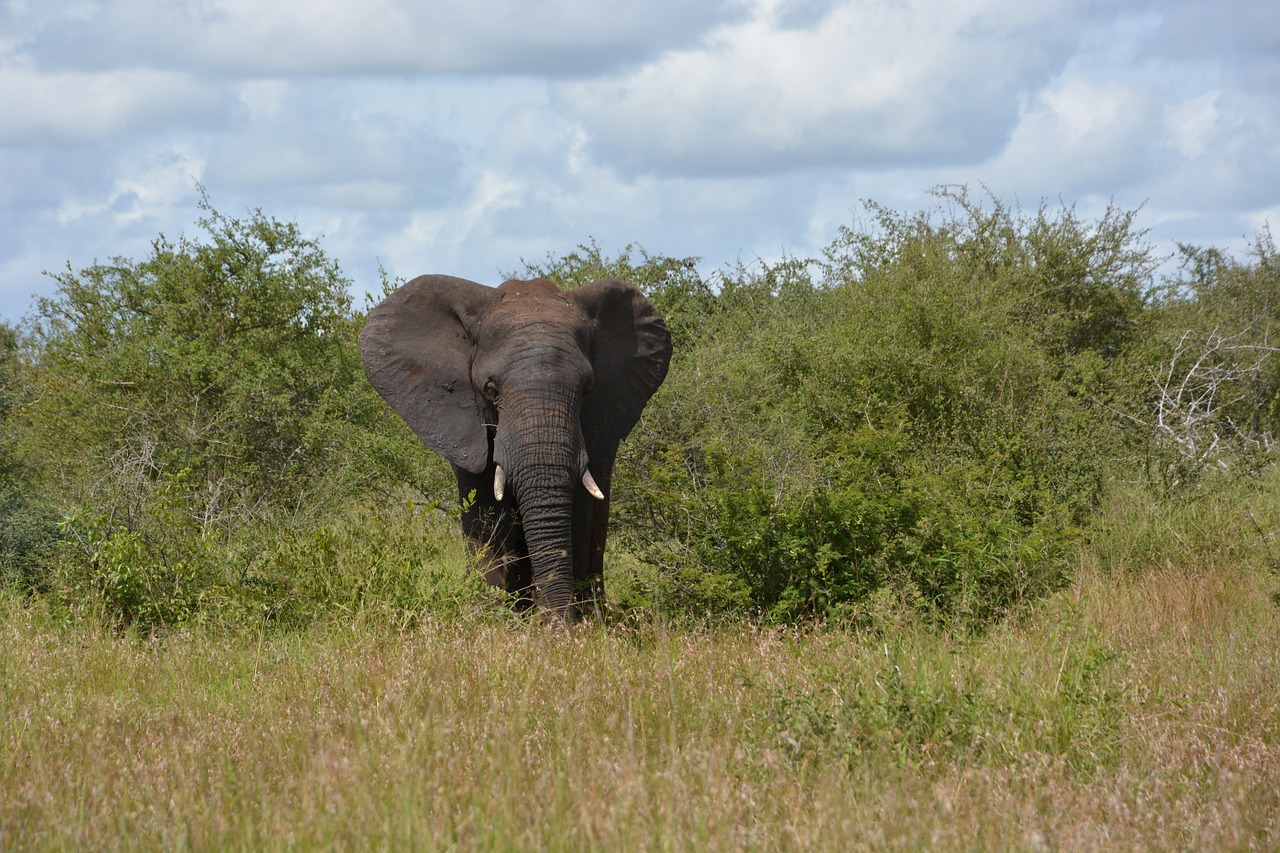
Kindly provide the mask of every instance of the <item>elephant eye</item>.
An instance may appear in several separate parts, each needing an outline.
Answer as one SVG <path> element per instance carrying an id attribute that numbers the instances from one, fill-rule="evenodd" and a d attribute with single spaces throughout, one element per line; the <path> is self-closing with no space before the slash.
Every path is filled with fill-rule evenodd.
<path id="1" fill-rule="evenodd" d="M 499 391 L 495 382 L 491 379 L 485 383 L 483 390 L 485 397 L 491 402 L 496 402 L 499 395 Z"/>

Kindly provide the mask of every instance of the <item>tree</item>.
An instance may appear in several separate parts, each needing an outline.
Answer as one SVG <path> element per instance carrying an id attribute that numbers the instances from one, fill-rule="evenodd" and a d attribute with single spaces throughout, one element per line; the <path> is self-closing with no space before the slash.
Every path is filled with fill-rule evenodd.
<path id="1" fill-rule="evenodd" d="M 24 587 L 37 586 L 35 561 L 56 538 L 57 531 L 52 513 L 38 501 L 32 490 L 30 469 L 20 457 L 15 444 L 14 413 L 27 396 L 19 356 L 19 337 L 17 331 L 6 324 L 0 324 L 0 521 L 0 586 L 15 582 Z"/>
<path id="2" fill-rule="evenodd" d="M 182 474 L 199 504 L 195 511 L 203 525 L 226 523 L 275 505 L 298 507 L 332 493 L 368 485 L 389 467 L 409 476 L 417 455 L 364 379 L 355 342 L 363 318 L 353 310 L 348 281 L 315 241 L 304 237 L 296 226 L 255 212 L 240 220 L 218 213 L 205 198 L 200 205 L 204 238 L 156 239 L 148 258 L 136 262 L 122 258 L 56 274 L 57 293 L 38 301 L 32 333 L 39 395 L 27 412 L 25 434 L 31 450 L 45 459 L 49 484 L 73 502 L 89 499 L 109 514 L 117 515 L 161 476 Z"/>
<path id="3" fill-rule="evenodd" d="M 1151 402 L 1138 421 L 1151 430 L 1156 448 L 1163 451 L 1152 458 L 1166 487 L 1194 483 L 1197 474 L 1209 469 L 1253 471 L 1268 463 L 1280 433 L 1280 359 L 1274 357 L 1280 347 L 1280 256 L 1268 227 L 1259 232 L 1245 260 L 1234 258 L 1217 249 L 1180 245 L 1180 270 L 1166 285 L 1155 307 L 1149 333 L 1158 366 L 1151 370 Z"/>
<path id="4" fill-rule="evenodd" d="M 678 337 L 670 374 L 619 458 L 619 480 L 626 480 L 613 518 L 643 534 L 615 540 L 632 550 L 638 583 L 609 583 L 638 602 L 694 610 L 755 610 L 777 620 L 833 614 L 856 619 L 892 600 L 934 622 L 957 625 L 981 625 L 1063 583 L 1068 545 L 1087 522 L 1101 494 L 1111 460 L 1126 453 L 1125 435 L 1099 398 L 1118 406 L 1132 369 L 1127 361 L 1154 263 L 1132 214 L 1110 210 L 1096 222 L 1084 222 L 1070 208 L 1025 214 L 998 203 L 976 204 L 962 190 L 942 189 L 943 208 L 905 216 L 869 203 L 873 222 L 866 230 L 843 229 L 818 263 L 800 259 L 728 269 L 700 303 L 689 333 Z M 542 267 L 564 279 L 620 266 L 581 251 Z M 672 263 L 645 255 L 649 268 L 665 271 Z"/>

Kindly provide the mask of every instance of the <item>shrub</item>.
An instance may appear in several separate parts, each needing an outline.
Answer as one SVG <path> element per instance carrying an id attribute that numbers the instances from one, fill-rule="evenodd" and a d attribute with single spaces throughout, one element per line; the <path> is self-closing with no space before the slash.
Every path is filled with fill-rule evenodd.
<path id="1" fill-rule="evenodd" d="M 183 474 L 162 477 L 127 521 L 113 519 L 87 507 L 62 521 L 67 534 L 52 563 L 53 593 L 72 610 L 89 610 L 116 626 L 146 633 L 192 625 L 252 624 L 287 627 L 303 625 L 318 619 L 374 614 L 404 626 L 412 623 L 424 612 L 454 616 L 478 602 L 481 582 L 468 564 L 454 520 L 432 505 L 422 505 L 403 495 L 393 501 L 370 495 L 333 508 L 325 519 L 276 519 L 235 533 L 213 526 L 199 527 L 193 507 L 201 501 Z"/>
<path id="2" fill-rule="evenodd" d="M 864 232 L 844 228 L 819 262 L 798 259 L 726 271 L 673 360 L 671 373 L 620 456 L 614 511 L 629 553 L 655 568 L 643 585 L 627 581 L 627 601 L 702 612 L 757 610 L 773 621 L 832 615 L 857 620 L 889 597 L 935 624 L 979 626 L 1065 582 L 1065 553 L 1096 506 L 1114 461 L 1132 453 L 1131 436 L 1116 426 L 1141 402 L 1130 395 L 1132 349 L 1152 269 L 1152 256 L 1130 214 L 1110 209 L 1097 223 L 1084 222 L 1070 209 L 1023 214 L 996 202 L 980 206 L 961 190 L 942 189 L 939 209 L 908 217 L 869 204 L 873 225 Z M 578 256 L 544 266 L 550 273 L 573 277 Z M 678 264 L 644 256 L 652 269 L 678 269 Z"/>
<path id="3" fill-rule="evenodd" d="M 328 497 L 344 498 L 384 479 L 430 480 L 435 467 L 420 444 L 391 416 L 365 380 L 355 342 L 362 322 L 350 303 L 349 282 L 315 241 L 304 238 L 296 227 L 255 212 L 243 221 L 220 214 L 205 201 L 201 205 L 206 239 L 154 240 L 151 256 L 139 262 L 121 259 L 55 275 L 57 294 L 38 301 L 33 329 L 34 380 L 40 393 L 24 414 L 23 435 L 29 452 L 42 456 L 50 489 L 111 513 L 117 500 L 116 486 L 132 481 L 120 471 L 141 471 L 154 478 L 183 471 L 193 490 L 206 496 L 200 520 L 239 524 L 268 506 L 304 505 Z"/>
<path id="4" fill-rule="evenodd" d="M 34 493 L 31 468 L 18 454 L 13 424 L 14 409 L 29 399 L 19 358 L 19 338 L 16 330 L 5 324 L 0 324 L 0 522 L 0 587 L 14 585 L 27 590 L 41 589 L 40 559 L 57 540 L 56 516 Z"/>
<path id="5" fill-rule="evenodd" d="M 430 494 L 450 494 L 448 471 L 384 405 L 364 378 L 356 343 L 363 317 L 352 308 L 348 281 L 316 242 L 303 237 L 296 226 L 255 212 L 241 220 L 218 213 L 205 199 L 201 204 L 201 238 L 155 239 L 150 256 L 138 262 L 122 258 L 55 275 L 57 293 L 37 302 L 28 349 L 29 401 L 2 426 L 18 454 L 39 463 L 28 483 L 32 500 L 65 516 L 60 526 L 67 539 L 54 554 L 27 560 L 24 569 L 32 586 L 55 586 L 67 603 L 91 599 L 117 623 L 149 628 L 183 624 L 195 618 L 277 618 L 280 599 L 300 600 L 291 580 L 246 570 L 282 529 L 314 530 L 371 492 L 387 495 L 407 482 Z"/>

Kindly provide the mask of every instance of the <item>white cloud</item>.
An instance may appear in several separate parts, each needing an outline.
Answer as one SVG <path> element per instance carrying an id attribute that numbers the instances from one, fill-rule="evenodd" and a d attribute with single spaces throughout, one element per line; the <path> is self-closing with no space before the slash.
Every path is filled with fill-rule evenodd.
<path id="1" fill-rule="evenodd" d="M 1209 4 L 1202 0 L 1166 0 L 1151 7 L 1159 11 L 1160 25 L 1146 51 L 1150 55 L 1175 63 L 1206 62 L 1212 65 L 1225 64 L 1241 71 L 1240 82 L 1253 89 L 1274 90 L 1280 82 L 1280 22 L 1275 4 L 1266 0 L 1216 0 Z"/>
<path id="2" fill-rule="evenodd" d="M 134 133 L 172 123 L 203 124 L 219 113 L 224 103 L 219 87 L 195 80 L 181 73 L 146 70 L 123 70 L 92 74 L 69 72 L 43 73 L 24 68 L 0 68 L 0 141 L 0 145 L 20 145 L 41 142 L 81 144 L 98 142 L 125 132 Z"/>
<path id="3" fill-rule="evenodd" d="M 238 98 L 250 121 L 257 122 L 270 121 L 277 118 L 283 110 L 290 90 L 289 81 L 277 79 L 257 79 L 248 81 L 239 87 Z"/>
<path id="4" fill-rule="evenodd" d="M 1169 135 L 1169 144 L 1182 158 L 1193 159 L 1211 152 L 1209 147 L 1219 116 L 1217 104 L 1221 93 L 1215 90 L 1166 106 L 1164 123 Z"/>
<path id="5" fill-rule="evenodd" d="M 1153 157 L 1161 139 L 1151 131 L 1161 119 L 1157 95 L 1146 85 L 1112 81 L 1098 83 L 1070 76 L 1056 82 L 1031 99 L 1005 149 L 982 168 L 989 182 L 1002 187 L 1018 187 L 1023 194 L 1075 196 L 1082 193 L 1116 191 L 1140 183 L 1162 164 Z"/>
<path id="6" fill-rule="evenodd" d="M 184 145 L 153 157 L 139 168 L 117 178 L 106 197 L 94 199 L 68 198 L 55 213 L 58 223 L 67 224 L 81 220 L 96 220 L 104 216 L 111 220 L 110 226 L 116 228 L 142 222 L 164 221 L 179 207 L 192 197 L 195 185 L 203 178 L 204 158 Z"/>
<path id="7" fill-rule="evenodd" d="M 42 63 L 92 68 L 113 67 L 125 63 L 246 75 L 425 72 L 576 74 L 616 66 L 689 38 L 693 34 L 732 13 L 723 3 L 662 0 L 647 3 L 603 4 L 586 0 L 503 0 L 481 3 L 470 0 L 368 0 L 358 3 L 342 0 L 182 0 L 101 0 L 81 3 L 61 21 L 40 23 L 51 32 L 33 52 Z"/>
<path id="8" fill-rule="evenodd" d="M 1155 125 L 1154 132 L 1167 138 L 1169 148 L 1177 154 L 1153 183 L 1153 192 L 1172 203 L 1187 206 L 1256 209 L 1272 204 L 1280 195 L 1280 111 L 1280 95 L 1271 93 L 1259 94 L 1236 92 L 1216 92 L 1177 104 L 1166 113 L 1163 126 Z"/>
<path id="9" fill-rule="evenodd" d="M 527 190 L 520 182 L 500 173 L 486 170 L 476 181 L 473 192 L 459 204 L 445 209 L 413 214 L 401 232 L 384 241 L 388 262 L 397 271 L 418 270 L 405 274 L 406 279 L 425 272 L 444 272 L 460 263 L 468 251 L 494 239 L 494 220 L 502 211 L 520 207 L 526 198 Z M 499 265 L 495 257 L 494 269 Z"/>
<path id="10" fill-rule="evenodd" d="M 415 204 L 436 203 L 456 189 L 460 158 L 456 143 L 443 139 L 436 130 L 443 123 L 433 116 L 435 109 L 423 109 L 415 96 L 421 92 L 410 88 L 399 105 L 371 95 L 372 84 L 366 81 L 299 81 L 270 79 L 246 82 L 239 87 L 239 109 L 233 121 L 218 134 L 218 143 L 209 158 L 208 177 L 211 185 L 255 195 L 272 194 L 296 203 L 405 208 Z"/>
<path id="11" fill-rule="evenodd" d="M 779 27 L 779 3 L 763 0 L 748 21 L 719 27 L 697 47 L 669 53 L 635 71 L 609 79 L 567 83 L 558 88 L 559 103 L 591 129 L 598 155 L 631 171 L 682 174 L 776 172 L 816 165 L 867 168 L 901 164 L 978 162 L 1000 149 L 1016 121 L 1018 94 L 1036 89 L 1059 69 L 1078 39 L 1085 15 L 1067 21 L 1060 4 L 1031 4 L 1001 0 L 961 4 L 940 0 L 888 3 L 877 0 L 847 0 L 802 28 Z"/>
<path id="12" fill-rule="evenodd" d="M 1138 207 L 1158 239 L 1207 243 L 1251 233 L 1280 201 L 1280 35 L 1272 0 L 1143 0 L 1119 5 L 1098 0 L 662 0 L 649 4 L 568 0 L 372 0 L 368 3 L 290 0 L 18 0 L 0 4 L 0 311 L 15 317 L 40 283 L 39 270 L 118 254 L 142 258 L 155 234 L 190 231 L 198 214 L 193 176 L 204 181 L 216 206 L 233 215 L 257 206 L 318 236 L 360 287 L 374 284 L 378 258 L 397 276 L 443 271 L 481 280 L 594 237 L 611 253 L 634 241 L 663 254 L 703 256 L 711 269 L 732 260 L 815 254 L 859 214 L 863 197 L 909 212 L 930 204 L 923 190 L 937 183 L 985 184 L 1005 200 L 1079 202 L 1083 216 L 1107 203 Z"/>

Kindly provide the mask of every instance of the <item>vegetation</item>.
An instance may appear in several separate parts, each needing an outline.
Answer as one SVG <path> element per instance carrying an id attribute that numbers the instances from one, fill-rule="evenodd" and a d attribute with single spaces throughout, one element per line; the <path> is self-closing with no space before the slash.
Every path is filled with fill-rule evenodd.
<path id="1" fill-rule="evenodd" d="M 11 408 L 4 424 L 20 457 L 33 471 L 24 500 L 37 502 L 62 520 L 42 544 L 40 567 L 16 571 L 27 586 L 44 590 L 70 609 L 99 612 L 115 624 L 149 630 L 199 622 L 307 621 L 328 608 L 348 609 L 371 596 L 408 614 L 470 586 L 436 589 L 440 573 L 428 567 L 441 552 L 456 551 L 437 530 L 422 543 L 424 521 L 448 473 L 385 408 L 365 380 L 355 345 L 361 323 L 336 264 L 293 226 L 256 213 L 241 221 L 221 215 L 205 202 L 200 224 L 208 239 L 157 240 L 144 261 L 122 259 L 56 275 L 57 295 L 37 301 L 21 378 L 9 384 L 27 388 L 25 404 Z M 388 541 L 406 545 L 402 553 L 387 555 Z M 352 577 L 313 576 L 351 570 Z M 334 557 L 335 542 L 351 549 Z M 382 579 L 390 586 L 371 594 Z"/>
<path id="2" fill-rule="evenodd" d="M 1280 511 L 1273 476 L 1265 485 L 1180 511 L 1124 499 L 1104 540 L 1081 554 L 1075 582 L 1028 614 L 978 635 L 940 632 L 902 621 L 875 632 L 732 624 L 693 630 L 644 620 L 556 635 L 491 610 L 423 621 L 407 631 L 369 612 L 298 631 L 179 631 L 158 642 L 116 635 L 90 619 L 61 625 L 47 606 L 10 601 L 0 614 L 0 719 L 0 848 L 30 850 L 76 848 L 278 849 L 334 847 L 508 849 L 1272 849 L 1280 832 L 1280 712 L 1274 687 L 1280 674 L 1280 610 L 1267 597 L 1275 582 L 1259 569 L 1256 532 L 1229 546 L 1212 525 L 1235 517 L 1238 498 L 1258 517 Z"/>
<path id="3" fill-rule="evenodd" d="M 863 224 L 840 230 L 822 256 L 698 273 L 698 261 L 629 248 L 609 258 L 593 243 L 516 269 L 572 287 L 608 275 L 637 283 L 666 316 L 677 348 L 669 377 L 619 455 L 606 585 L 613 605 L 607 624 L 555 635 L 506 610 L 466 564 L 450 472 L 382 404 L 364 379 L 355 345 L 363 317 L 337 264 L 293 226 L 257 212 L 236 220 L 202 203 L 198 237 L 156 240 L 148 257 L 65 270 L 22 327 L 0 329 L 0 720 L 0 847 L 464 846 L 497 848 L 986 847 L 1274 847 L 1280 837 L 1280 711 L 1273 686 L 1280 678 L 1280 479 L 1274 446 L 1280 427 L 1280 257 L 1266 229 L 1243 260 L 1208 247 L 1182 247 L 1168 277 L 1131 211 L 1112 209 L 1089 221 L 1072 208 L 1021 209 L 942 187 L 931 210 L 905 214 L 868 203 Z"/>
<path id="4" fill-rule="evenodd" d="M 1280 317 L 1280 264 L 1270 232 L 1262 231 L 1246 261 L 1209 248 L 1182 247 L 1180 273 L 1157 283 L 1157 258 L 1131 213 L 1113 208 L 1089 222 L 1067 207 L 1025 211 L 944 186 L 933 209 L 906 215 L 868 203 L 862 227 L 841 229 L 821 259 L 725 269 L 707 282 L 693 260 L 654 256 L 635 246 L 607 259 L 595 244 L 524 266 L 512 275 L 545 275 L 569 288 L 606 275 L 633 281 L 657 304 L 674 332 L 676 354 L 671 373 L 620 457 L 609 584 L 617 609 L 680 619 L 748 615 L 776 624 L 817 618 L 870 627 L 887 613 L 907 612 L 931 626 L 981 630 L 1070 583 L 1071 554 L 1106 521 L 1098 512 L 1110 489 L 1138 486 L 1160 500 L 1185 500 L 1216 482 L 1267 471 L 1280 421 L 1280 359 L 1272 358 Z M 55 275 L 58 287 L 21 331 L 5 328 L 0 350 L 0 498 L 11 521 L 0 544 L 6 581 L 143 631 L 203 622 L 299 624 L 373 603 L 410 621 L 438 604 L 483 598 L 464 571 L 434 572 L 435 557 L 458 551 L 446 523 L 454 501 L 449 473 L 379 401 L 363 377 L 355 345 L 361 322 L 337 264 L 293 226 L 255 212 L 243 220 L 226 217 L 204 201 L 200 239 L 156 240 L 144 261 L 117 260 Z"/>

